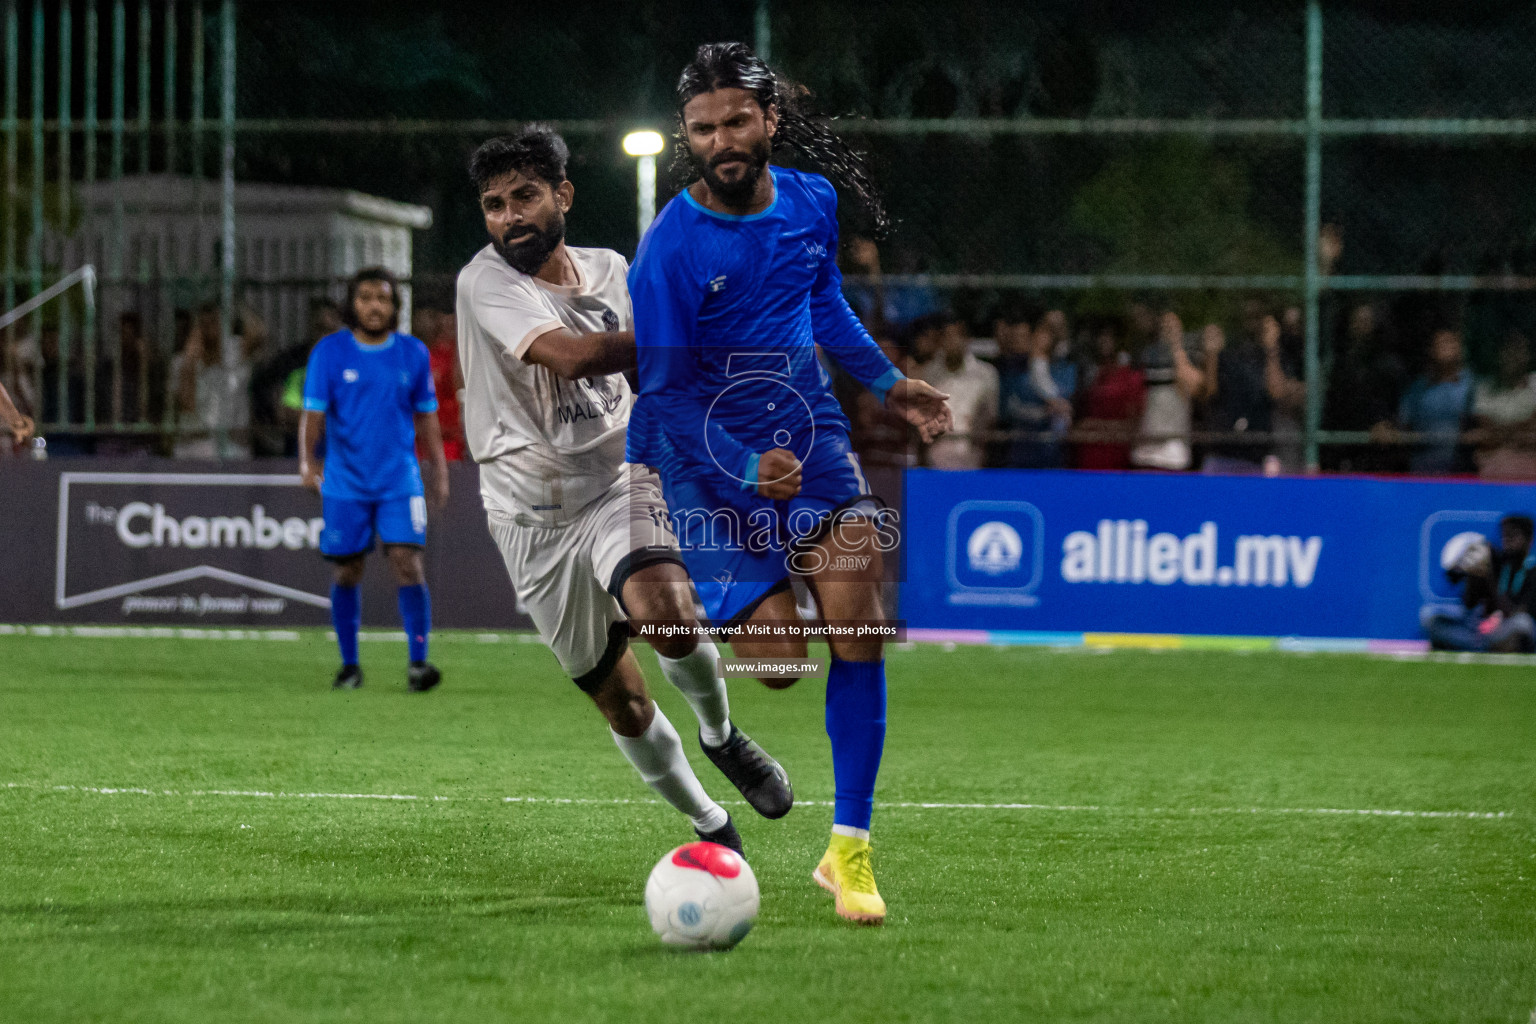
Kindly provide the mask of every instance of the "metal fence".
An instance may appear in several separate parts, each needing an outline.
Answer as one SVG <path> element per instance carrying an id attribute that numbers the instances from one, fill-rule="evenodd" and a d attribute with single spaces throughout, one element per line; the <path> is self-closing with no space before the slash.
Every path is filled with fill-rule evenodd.
<path id="1" fill-rule="evenodd" d="M 1368 443 L 1366 432 L 1324 429 L 1332 328 L 1355 296 L 1408 310 L 1448 303 L 1473 335 L 1473 356 L 1485 363 L 1501 330 L 1536 325 L 1536 197 L 1527 186 L 1536 134 L 1536 17 L 1526 6 L 1483 13 L 1396 12 L 1390 5 L 1275 2 L 1183 6 L 1137 15 L 981 3 L 945 20 L 914 0 L 885 6 L 876 25 L 863 5 L 764 1 L 740 27 L 790 75 L 811 85 L 825 109 L 858 113 L 843 126 L 870 150 L 898 223 L 886 253 L 885 284 L 935 290 L 981 325 L 996 302 L 1024 296 L 1089 315 L 1140 301 L 1229 318 L 1245 296 L 1301 307 L 1301 372 L 1309 384 L 1302 426 L 1305 463 L 1316 467 L 1325 448 Z M 174 354 L 177 309 L 213 301 L 229 337 L 242 299 L 290 309 L 335 286 L 335 273 L 255 272 L 236 213 L 236 178 L 354 189 L 431 208 L 433 230 L 415 233 L 416 292 L 441 294 L 478 239 L 477 215 L 462 183 L 463 157 L 476 141 L 521 122 L 487 115 L 496 97 L 462 117 L 298 117 L 274 99 L 274 83 L 302 73 L 265 48 L 260 74 L 236 65 L 236 32 L 252 33 L 234 0 L 59 0 L 6 2 L 4 307 L 9 310 L 69 272 L 86 196 L 104 197 L 104 244 L 81 259 L 97 266 L 103 309 L 141 309 L 162 362 Z M 14 380 L 21 341 L 53 352 L 26 364 L 36 393 L 50 398 L 44 428 L 56 433 L 164 432 L 175 420 L 166 402 L 159 422 L 110 415 L 98 375 L 122 371 L 114 323 L 96 320 L 76 293 L 11 328 L 4 369 Z M 572 240 L 633 250 L 634 164 L 618 148 L 626 129 L 666 126 L 665 93 L 652 111 L 554 108 L 553 90 L 518 105 L 548 103 L 571 143 L 580 196 Z M 197 183 L 195 259 L 183 265 L 133 252 L 123 235 L 125 181 L 173 173 Z M 882 71 L 901 31 L 932 45 Z"/>

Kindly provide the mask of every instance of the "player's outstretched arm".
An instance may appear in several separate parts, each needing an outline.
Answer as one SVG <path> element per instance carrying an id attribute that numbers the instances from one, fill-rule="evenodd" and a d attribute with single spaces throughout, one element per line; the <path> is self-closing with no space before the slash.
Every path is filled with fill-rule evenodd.
<path id="1" fill-rule="evenodd" d="M 317 446 L 324 432 L 325 412 L 311 409 L 304 411 L 300 421 L 298 445 L 300 461 L 299 467 L 302 484 L 305 488 L 318 493 L 323 479 L 323 465 L 316 455 Z"/>
<path id="2" fill-rule="evenodd" d="M 562 378 L 573 380 L 625 371 L 636 366 L 634 333 L 630 331 L 578 334 L 565 329 L 558 329 L 541 334 L 529 346 L 523 358 L 527 361 L 546 367 Z"/>
<path id="3" fill-rule="evenodd" d="M 32 419 L 19 412 L 4 387 L 0 384 L 0 419 L 10 433 L 13 441 L 17 445 L 25 444 L 31 437 L 35 428 Z"/>
<path id="4" fill-rule="evenodd" d="M 449 492 L 448 470 L 437 412 L 415 412 L 415 428 L 420 450 L 424 453 L 430 470 L 424 481 L 431 504 L 437 511 L 447 507 Z"/>
<path id="5" fill-rule="evenodd" d="M 917 428 L 924 442 L 929 443 L 953 428 L 952 413 L 948 404 L 948 394 L 939 391 L 924 381 L 911 378 L 904 378 L 892 385 L 885 399 L 886 408 L 898 415 Z"/>

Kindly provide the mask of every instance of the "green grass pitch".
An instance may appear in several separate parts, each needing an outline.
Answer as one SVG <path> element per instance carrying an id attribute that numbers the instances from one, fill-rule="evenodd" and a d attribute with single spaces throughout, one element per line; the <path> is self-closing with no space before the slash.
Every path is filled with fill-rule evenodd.
<path id="1" fill-rule="evenodd" d="M 787 765 L 804 805 L 778 823 L 733 806 L 764 894 L 758 928 L 730 954 L 669 952 L 651 936 L 640 901 L 650 864 L 691 835 L 680 815 L 649 800 L 590 707 L 540 646 L 445 637 L 433 651 L 447 681 L 431 695 L 405 693 L 401 643 L 364 644 L 365 690 L 332 694 L 333 649 L 321 633 L 292 642 L 0 636 L 0 1021 L 58 1021 L 771 1021 L 1530 1021 L 1536 1002 L 1536 681 L 1529 667 L 1209 653 L 1064 654 L 1014 649 L 900 649 L 890 654 L 890 730 L 874 825 L 877 875 L 892 912 L 881 930 L 846 925 L 810 878 L 830 824 L 830 762 L 817 683 L 775 694 L 747 681 L 731 684 L 736 719 Z M 668 715 L 689 736 L 693 718 L 644 650 L 639 656 Z M 1473 811 L 1491 818 L 1322 813 L 1326 810 Z M 697 771 L 715 796 L 736 796 L 689 742 Z M 303 794 L 413 794 L 418 800 L 347 799 Z M 922 803 L 1035 806 L 920 807 Z"/>

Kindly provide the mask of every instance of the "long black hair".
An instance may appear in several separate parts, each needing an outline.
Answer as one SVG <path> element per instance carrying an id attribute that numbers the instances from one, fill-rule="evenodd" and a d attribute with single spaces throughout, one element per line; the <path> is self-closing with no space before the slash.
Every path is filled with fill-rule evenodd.
<path id="1" fill-rule="evenodd" d="M 765 111 L 771 106 L 778 112 L 778 126 L 772 141 L 775 149 L 790 148 L 830 180 L 836 189 L 856 197 L 870 221 L 870 234 L 877 239 L 887 236 L 891 222 L 882 197 L 869 172 L 866 157 L 832 131 L 827 120 L 808 109 L 808 90 L 778 77 L 744 42 L 701 44 L 692 62 L 685 67 L 677 83 L 678 125 L 673 144 L 672 172 L 680 187 L 685 187 L 700 175 L 689 148 L 681 110 L 693 97 L 724 88 L 737 88 L 750 92 Z"/>

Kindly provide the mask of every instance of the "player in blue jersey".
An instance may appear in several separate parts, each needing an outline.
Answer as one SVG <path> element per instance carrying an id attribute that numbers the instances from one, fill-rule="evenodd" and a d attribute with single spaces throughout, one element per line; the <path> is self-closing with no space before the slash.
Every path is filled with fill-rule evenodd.
<path id="1" fill-rule="evenodd" d="M 422 340 L 397 332 L 401 301 L 399 282 L 384 268 L 368 268 L 354 274 L 343 311 L 344 328 L 319 340 L 309 358 L 304 390 L 304 412 L 300 427 L 300 472 L 305 486 L 322 494 L 324 523 L 320 552 L 336 565 L 330 607 L 342 662 L 333 684 L 338 689 L 358 688 L 364 681 L 358 661 L 358 635 L 361 619 L 360 585 L 366 556 L 381 540 L 398 585 L 398 604 L 409 647 L 408 687 L 415 692 L 430 690 L 441 681 L 440 671 L 427 661 L 431 602 L 425 580 L 422 553 L 426 538 L 427 502 L 417 451 L 418 443 L 431 463 L 432 504 L 439 510 L 447 504 L 448 481 L 428 351 Z M 316 451 L 323 437 L 324 455 Z"/>
<path id="2" fill-rule="evenodd" d="M 789 581 L 804 578 L 825 621 L 858 628 L 881 624 L 882 553 L 892 548 L 895 515 L 870 494 L 817 346 L 930 440 L 949 428 L 947 396 L 900 373 L 866 332 L 843 298 L 837 267 L 837 192 L 827 176 L 768 165 L 774 147 L 787 146 L 861 198 L 879 226 L 886 218 L 860 158 L 820 122 L 804 113 L 793 95 L 746 45 L 729 43 L 702 46 L 681 76 L 679 155 L 696 178 L 659 216 L 641 244 L 630 278 L 641 392 L 629 428 L 627 459 L 658 470 L 688 568 L 710 620 L 728 629 L 737 655 L 805 657 L 804 636 L 761 641 L 732 628 L 799 622 Z M 826 690 L 826 726 L 832 745 L 836 794 L 833 835 L 813 877 L 835 895 L 838 914 L 862 923 L 880 923 L 886 915 L 870 863 L 869 826 L 885 730 L 885 681 L 882 642 L 875 630 L 830 637 L 832 660 Z"/>

